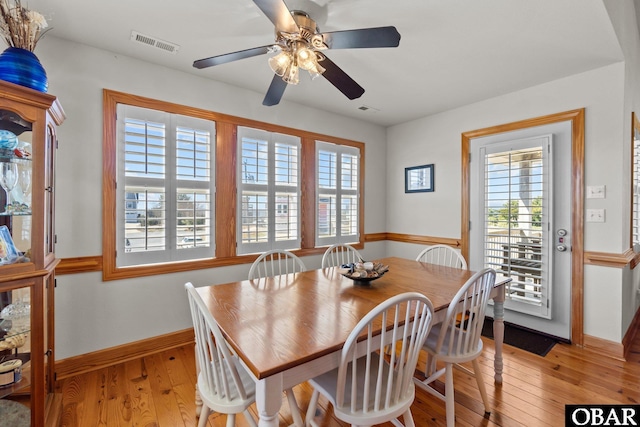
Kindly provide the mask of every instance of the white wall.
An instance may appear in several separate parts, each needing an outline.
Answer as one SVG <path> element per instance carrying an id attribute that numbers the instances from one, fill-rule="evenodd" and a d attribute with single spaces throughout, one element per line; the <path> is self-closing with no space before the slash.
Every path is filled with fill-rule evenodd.
<path id="1" fill-rule="evenodd" d="M 580 108 L 586 108 L 585 121 L 585 185 L 606 185 L 608 196 L 597 205 L 607 210 L 606 223 L 585 223 L 585 250 L 620 253 L 629 248 L 628 234 L 622 232 L 624 216 L 620 207 L 628 205 L 628 193 L 623 191 L 627 178 L 620 167 L 624 139 L 630 135 L 623 128 L 622 108 L 624 99 L 625 63 L 619 63 L 428 117 L 388 128 L 388 192 L 387 231 L 453 238 L 460 238 L 461 203 L 461 134 L 468 131 Z M 591 266 L 588 271 L 598 274 L 585 274 L 585 292 L 589 295 L 585 300 L 585 334 L 620 342 L 621 329 L 621 304 L 622 284 L 619 270 Z M 404 194 L 403 172 L 405 167 L 425 163 L 435 163 L 435 193 Z M 416 246 L 395 244 L 389 247 L 404 253 L 416 251 Z M 587 208 L 594 200 L 588 199 Z"/>
<path id="2" fill-rule="evenodd" d="M 59 258 L 101 255 L 102 175 L 102 89 L 106 88 L 161 100 L 364 142 L 366 159 L 365 186 L 383 195 L 386 191 L 386 136 L 384 128 L 364 122 L 286 102 L 271 108 L 260 105 L 265 94 L 241 89 L 82 45 L 48 36 L 39 43 L 36 53 L 47 71 L 50 83 L 49 92 L 58 97 L 68 117 L 58 133 L 60 143 L 57 158 L 56 200 L 57 204 L 56 230 L 58 238 L 56 253 Z M 237 266 L 119 281 L 102 282 L 100 273 L 90 273 L 58 276 L 56 293 L 56 358 L 61 359 L 184 329 L 191 325 L 183 285 L 188 280 L 197 285 L 230 282 L 247 276 L 249 265 Z M 385 231 L 386 222 L 384 197 L 367 196 L 365 200 L 365 231 L 371 233 Z M 384 256 L 385 243 L 368 244 L 363 253 L 373 258 Z M 304 258 L 307 267 L 320 267 L 320 256 Z"/>

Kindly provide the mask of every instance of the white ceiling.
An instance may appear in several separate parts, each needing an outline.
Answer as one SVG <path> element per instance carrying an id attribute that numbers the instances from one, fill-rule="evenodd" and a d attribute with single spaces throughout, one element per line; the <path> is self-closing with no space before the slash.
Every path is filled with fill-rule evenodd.
<path id="1" fill-rule="evenodd" d="M 621 61 L 623 57 L 602 0 L 285 0 L 289 8 L 304 10 L 316 20 L 321 31 L 331 31 L 394 25 L 402 36 L 399 48 L 328 50 L 327 56 L 367 90 L 361 98 L 350 101 L 323 78 L 312 81 L 305 75 L 297 86 L 288 85 L 282 102 L 290 101 L 384 125 L 392 125 Z M 273 25 L 251 0 L 189 0 L 173 1 L 143 0 L 23 0 L 23 4 L 43 14 L 53 28 L 46 36 L 67 39 L 207 78 L 250 89 L 265 94 L 273 76 L 264 55 L 201 70 L 192 67 L 193 60 L 269 44 L 274 40 Z M 179 45 L 179 52 L 175 54 L 130 41 L 132 30 Z M 364 112 L 358 108 L 364 105 L 373 108 Z"/>

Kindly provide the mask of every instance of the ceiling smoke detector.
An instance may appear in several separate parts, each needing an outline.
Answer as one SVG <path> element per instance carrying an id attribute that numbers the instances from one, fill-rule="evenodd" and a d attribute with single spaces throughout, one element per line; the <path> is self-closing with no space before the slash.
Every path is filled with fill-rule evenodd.
<path id="1" fill-rule="evenodd" d="M 135 42 L 149 46 L 174 54 L 178 52 L 180 46 L 174 43 L 169 42 L 158 39 L 158 38 L 142 34 L 136 31 L 132 31 L 130 39 Z"/>

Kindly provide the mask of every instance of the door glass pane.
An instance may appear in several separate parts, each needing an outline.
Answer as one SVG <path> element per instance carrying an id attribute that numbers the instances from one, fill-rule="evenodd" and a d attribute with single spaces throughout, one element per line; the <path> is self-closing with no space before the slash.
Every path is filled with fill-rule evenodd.
<path id="1" fill-rule="evenodd" d="M 494 269 L 500 274 L 513 279 L 507 292 L 507 298 L 519 302 L 539 306 L 546 303 L 543 287 L 546 281 L 544 274 L 542 251 L 545 226 L 544 215 L 546 201 L 543 193 L 545 176 L 542 147 L 486 154 L 484 164 L 485 214 L 484 235 L 485 265 Z"/>

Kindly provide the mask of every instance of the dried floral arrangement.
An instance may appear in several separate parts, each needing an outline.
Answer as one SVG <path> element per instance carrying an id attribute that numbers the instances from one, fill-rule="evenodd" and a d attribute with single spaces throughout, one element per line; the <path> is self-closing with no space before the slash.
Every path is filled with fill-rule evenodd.
<path id="1" fill-rule="evenodd" d="M 48 24 L 44 16 L 37 12 L 28 9 L 22 6 L 21 0 L 0 0 L 0 35 L 9 46 L 25 49 L 33 52 L 39 39 L 46 33 Z"/>

